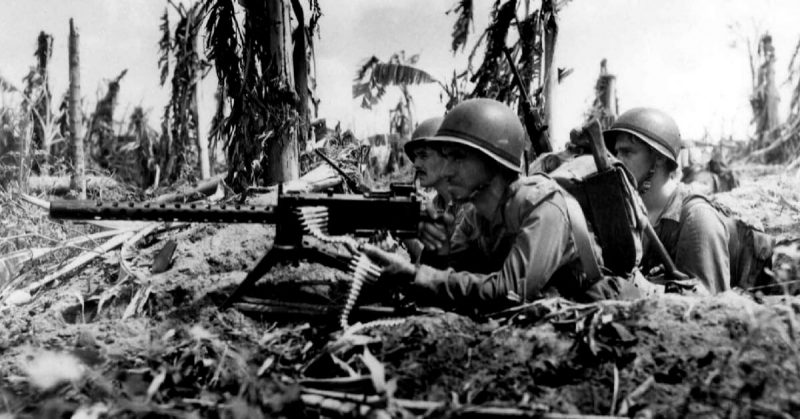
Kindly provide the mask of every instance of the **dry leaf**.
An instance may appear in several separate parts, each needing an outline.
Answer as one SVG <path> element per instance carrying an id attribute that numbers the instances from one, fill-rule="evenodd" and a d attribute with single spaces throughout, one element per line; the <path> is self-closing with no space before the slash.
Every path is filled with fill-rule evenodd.
<path id="1" fill-rule="evenodd" d="M 71 419 L 98 419 L 109 412 L 109 408 L 105 404 L 101 403 L 96 403 L 90 406 L 82 406 L 75 411 L 71 417 Z"/>
<path id="2" fill-rule="evenodd" d="M 257 376 L 261 376 L 265 372 L 274 364 L 275 356 L 271 356 L 266 359 L 260 367 L 257 372 Z"/>
<path id="3" fill-rule="evenodd" d="M 387 389 L 385 377 L 385 367 L 365 346 L 364 352 L 360 357 L 368 369 L 374 385 L 375 389 L 378 393 L 385 393 Z"/>
<path id="4" fill-rule="evenodd" d="M 206 329 L 200 325 L 194 324 L 189 332 L 193 339 L 198 340 L 214 340 L 216 337 Z"/>
<path id="5" fill-rule="evenodd" d="M 8 283 L 18 275 L 23 261 L 20 260 L 21 252 L 15 252 L 0 259 L 0 286 Z"/>
<path id="6" fill-rule="evenodd" d="M 5 300 L 5 303 L 9 305 L 16 306 L 26 304 L 31 301 L 32 297 L 28 291 L 24 290 L 16 290 L 11 292 Z"/>
<path id="7" fill-rule="evenodd" d="M 77 381 L 84 375 L 85 367 L 83 363 L 76 357 L 67 353 L 28 348 L 22 352 L 18 361 L 19 367 L 28 377 L 31 384 L 43 390 L 48 389 L 62 382 L 69 381 Z"/>
<path id="8" fill-rule="evenodd" d="M 161 385 L 165 381 L 167 370 L 162 368 L 159 373 L 159 374 L 154 377 L 152 381 L 147 390 L 147 401 L 151 400 L 153 396 L 157 393 Z"/>

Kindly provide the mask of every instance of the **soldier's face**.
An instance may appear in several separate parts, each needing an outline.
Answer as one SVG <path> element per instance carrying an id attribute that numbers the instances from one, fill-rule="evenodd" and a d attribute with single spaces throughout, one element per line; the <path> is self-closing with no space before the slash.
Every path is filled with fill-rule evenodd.
<path id="1" fill-rule="evenodd" d="M 655 162 L 655 155 L 647 145 L 630 134 L 625 133 L 621 133 L 617 135 L 614 153 L 617 157 L 633 175 L 638 182 L 642 182 L 649 171 L 653 166 Z"/>
<path id="2" fill-rule="evenodd" d="M 444 178 L 443 170 L 445 162 L 441 154 L 436 150 L 430 147 L 420 146 L 415 149 L 413 153 L 414 158 L 413 163 L 416 178 L 418 179 L 422 187 L 434 187 L 443 182 Z"/>
<path id="3" fill-rule="evenodd" d="M 487 160 L 483 157 L 481 153 L 469 147 L 454 144 L 442 146 L 441 153 L 446 163 L 443 170 L 448 185 L 448 189 L 454 200 L 464 201 L 470 199 L 474 193 L 483 188 L 489 181 L 491 177 L 491 172 Z"/>

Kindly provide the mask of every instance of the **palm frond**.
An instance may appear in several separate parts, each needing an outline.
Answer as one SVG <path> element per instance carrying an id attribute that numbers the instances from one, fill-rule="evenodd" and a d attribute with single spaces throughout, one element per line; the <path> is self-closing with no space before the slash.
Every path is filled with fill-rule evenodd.
<path id="1" fill-rule="evenodd" d="M 228 88 L 227 96 L 233 96 L 238 95 L 242 88 L 242 80 L 239 68 L 240 59 L 239 55 L 240 49 L 240 39 L 237 32 L 238 25 L 236 21 L 234 5 L 232 0 L 206 0 L 209 5 L 209 15 L 206 26 L 207 38 L 207 58 L 214 63 L 219 82 Z"/>
<path id="2" fill-rule="evenodd" d="M 498 63 L 506 44 L 507 35 L 512 21 L 516 15 L 516 0 L 510 0 L 494 8 L 492 22 L 487 29 L 487 45 L 482 64 L 472 79 L 477 82 L 472 93 L 472 97 L 496 97 L 500 90 L 501 83 L 498 83 Z"/>
<path id="3" fill-rule="evenodd" d="M 359 69 L 356 76 L 355 81 L 364 80 L 365 76 L 372 68 L 376 64 L 380 63 L 380 60 L 375 56 L 373 56 L 368 59 L 365 62 Z"/>
<path id="4" fill-rule="evenodd" d="M 7 92 L 16 92 L 20 90 L 14 85 L 14 84 L 10 82 L 2 76 L 0 74 L 0 91 Z"/>
<path id="5" fill-rule="evenodd" d="M 540 74 L 542 53 L 542 39 L 543 33 L 539 30 L 540 26 L 540 11 L 537 10 L 518 23 L 520 57 L 519 64 L 519 69 L 521 77 L 526 85 L 529 86 L 536 80 L 541 80 Z"/>
<path id="6" fill-rule="evenodd" d="M 457 5 L 447 12 L 447 14 L 454 13 L 459 14 L 453 27 L 452 36 L 452 49 L 453 53 L 457 52 L 459 48 L 463 49 L 466 45 L 471 23 L 473 23 L 473 0 L 459 0 Z"/>
<path id="7" fill-rule="evenodd" d="M 378 63 L 373 66 L 371 79 L 376 83 L 383 85 L 413 85 L 433 83 L 436 81 L 430 74 L 418 68 L 402 64 L 392 64 Z"/>
<path id="8" fill-rule="evenodd" d="M 165 7 L 163 15 L 160 17 L 161 22 L 158 29 L 161 31 L 162 35 L 158 43 L 159 50 L 158 65 L 160 72 L 160 84 L 162 87 L 165 83 L 169 73 L 169 53 L 171 49 L 171 35 L 169 25 L 168 11 Z"/>
<path id="9" fill-rule="evenodd" d="M 311 15 L 309 23 L 308 30 L 309 34 L 312 34 L 319 29 L 318 22 L 322 15 L 318 0 L 309 0 L 309 10 L 311 11 Z"/>
<path id="10" fill-rule="evenodd" d="M 371 57 L 359 70 L 352 86 L 353 99 L 361 98 L 361 108 L 369 109 L 380 101 L 386 91 L 386 87 L 391 85 L 402 86 L 437 83 L 436 79 L 424 70 L 398 62 L 405 59 L 403 55 L 394 54 L 390 59 L 389 63 L 380 62 L 375 56 Z"/>
<path id="11" fill-rule="evenodd" d="M 46 69 L 48 62 L 52 55 L 52 50 L 53 36 L 43 31 L 41 31 L 37 39 L 37 48 L 35 54 L 40 69 Z"/>
<path id="12" fill-rule="evenodd" d="M 165 170 L 165 180 L 174 181 L 188 168 L 196 166 L 199 151 L 195 146 L 199 134 L 198 129 L 197 100 L 195 87 L 203 68 L 203 63 L 197 50 L 197 42 L 203 17 L 202 12 L 202 4 L 196 3 L 187 9 L 182 6 L 178 9 L 180 17 L 175 29 L 171 50 L 175 53 L 175 66 L 171 81 L 170 113 L 165 113 L 165 117 L 172 117 L 170 125 L 172 144 L 170 148 L 171 162 Z"/>

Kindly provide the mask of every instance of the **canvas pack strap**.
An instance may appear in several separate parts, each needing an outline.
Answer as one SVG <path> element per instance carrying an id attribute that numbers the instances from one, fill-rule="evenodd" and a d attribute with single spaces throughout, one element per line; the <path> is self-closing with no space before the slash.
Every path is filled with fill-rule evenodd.
<path id="1" fill-rule="evenodd" d="M 566 202 L 566 207 L 571 226 L 577 252 L 587 280 L 587 285 L 591 285 L 602 278 L 600 268 L 595 255 L 587 224 L 582 210 L 577 200 L 569 194 L 563 194 Z"/>

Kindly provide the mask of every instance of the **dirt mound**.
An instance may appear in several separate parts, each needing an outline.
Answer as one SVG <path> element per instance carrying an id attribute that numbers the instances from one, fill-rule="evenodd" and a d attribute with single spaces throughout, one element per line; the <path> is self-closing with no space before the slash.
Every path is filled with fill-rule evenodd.
<path id="1" fill-rule="evenodd" d="M 785 173 L 782 167 L 772 166 L 739 166 L 734 168 L 741 179 L 739 187 L 730 191 L 714 195 L 715 200 L 722 203 L 746 220 L 754 222 L 763 227 L 767 232 L 776 236 L 779 240 L 788 239 L 795 239 L 800 237 L 800 177 Z"/>
<path id="2" fill-rule="evenodd" d="M 558 299 L 542 300 L 500 318 L 474 319 L 440 311 L 412 312 L 409 306 L 370 313 L 399 319 L 356 325 L 343 332 L 339 328 L 339 315 L 350 285 L 347 274 L 310 263 L 280 265 L 266 275 L 255 296 L 285 303 L 302 303 L 303 313 L 277 315 L 269 311 L 246 315 L 236 309 L 220 310 L 219 305 L 271 245 L 274 229 L 270 226 L 197 224 L 164 230 L 136 243 L 129 251 L 96 260 L 73 277 L 42 289 L 28 304 L 0 307 L 0 417 L 34 418 L 47 417 L 354 417 L 387 414 L 397 417 L 578 417 L 582 414 L 675 418 L 692 417 L 800 417 L 800 362 L 798 320 L 800 297 L 751 297 L 731 292 L 711 298 L 673 296 L 648 300 L 581 305 Z M 737 211 L 757 217 L 772 231 L 787 237 L 800 231 L 793 205 L 799 198 L 791 180 L 775 174 L 761 176 L 720 198 Z M 150 274 L 155 257 L 170 239 L 178 244 L 168 271 Z M 800 251 L 797 242 L 785 242 L 783 263 L 796 274 Z M 355 313 L 352 321 L 369 321 L 364 312 Z M 131 272 L 119 269 L 123 258 Z"/>

